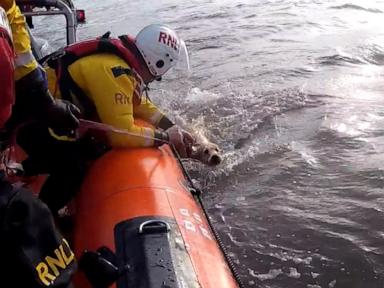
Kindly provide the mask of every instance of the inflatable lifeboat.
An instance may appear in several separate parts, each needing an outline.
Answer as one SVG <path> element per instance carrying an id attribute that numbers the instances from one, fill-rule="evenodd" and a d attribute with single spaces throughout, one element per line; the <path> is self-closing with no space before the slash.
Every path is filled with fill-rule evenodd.
<path id="1" fill-rule="evenodd" d="M 243 286 L 234 275 L 211 228 L 203 210 L 193 195 L 193 190 L 178 160 L 168 145 L 164 145 L 160 148 L 118 149 L 110 151 L 93 163 L 75 200 L 74 227 L 70 237 L 80 268 L 75 280 L 75 288 L 106 288 L 110 287 L 125 288 L 228 288 Z M 66 18 L 67 45 L 76 41 L 76 25 L 80 20 L 71 1 L 25 0 L 18 0 L 19 5 L 37 4 L 42 7 L 55 7 L 55 10 L 40 11 L 28 10 L 25 15 L 30 16 L 64 14 Z M 29 188 L 37 193 L 44 181 L 44 177 L 35 177 L 28 184 Z M 26 156 L 20 151 L 16 151 L 15 159 L 22 159 Z M 42 53 L 34 50 L 37 60 L 43 57 Z"/>
<path id="2" fill-rule="evenodd" d="M 74 280 L 75 288 L 227 288 L 243 287 L 241 283 L 231 267 L 232 263 L 225 255 L 212 229 L 196 192 L 184 171 L 182 164 L 168 145 L 165 144 L 159 148 L 135 148 L 113 149 L 95 161 L 91 166 L 73 202 L 69 206 L 73 223 L 67 236 L 78 260 L 79 268 Z M 45 175 L 21 180 L 28 188 L 38 194 L 45 180 Z M 19 162 L 27 156 L 17 145 L 11 163 Z M 12 182 L 18 182 L 19 178 L 11 179 Z M 148 126 L 141 121 L 136 124 Z"/>
<path id="3" fill-rule="evenodd" d="M 92 164 L 69 210 L 74 223 L 67 236 L 78 260 L 79 268 L 74 280 L 75 288 L 226 288 L 243 287 L 231 261 L 222 249 L 205 213 L 199 197 L 181 163 L 169 145 L 165 144 L 158 148 L 129 148 L 113 149 L 106 153 Z M 44 175 L 21 181 L 31 190 L 38 194 L 45 180 Z M 19 162 L 27 157 L 20 147 L 15 146 L 10 164 Z M 8 179 L 16 184 L 19 180 L 17 177 Z M 142 121 L 138 121 L 138 125 L 149 126 Z M 122 131 L 109 127 L 114 133 Z"/>
<path id="4" fill-rule="evenodd" d="M 78 276 L 74 286 L 84 288 L 88 287 L 145 288 L 159 287 L 168 288 L 215 288 L 226 288 L 239 287 L 214 236 L 204 213 L 195 198 L 178 160 L 168 145 L 158 148 L 118 149 L 108 152 L 92 165 L 75 200 L 76 205 L 75 220 L 72 243 L 83 275 Z"/>

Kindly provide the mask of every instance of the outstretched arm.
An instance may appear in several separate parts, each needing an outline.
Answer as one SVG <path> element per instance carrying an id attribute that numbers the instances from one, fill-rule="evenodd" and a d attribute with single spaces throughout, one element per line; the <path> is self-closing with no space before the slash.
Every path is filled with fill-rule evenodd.
<path id="1" fill-rule="evenodd" d="M 146 97 L 142 97 L 141 102 L 140 104 L 134 106 L 134 116 L 142 119 L 148 122 L 153 125 L 155 126 L 153 127 L 159 128 L 163 130 L 166 130 L 173 126 L 174 124 L 163 112 Z"/>
<path id="2" fill-rule="evenodd" d="M 92 99 L 101 122 L 115 127 L 124 129 L 139 136 L 130 136 L 112 132 L 109 136 L 110 144 L 115 147 L 148 147 L 160 145 L 154 138 L 167 138 L 164 134 L 151 128 L 135 125 L 134 119 L 134 91 L 136 87 L 136 81 L 133 75 L 129 73 L 130 69 L 123 61 L 115 56 L 109 55 L 98 55 L 99 59 L 93 58 L 97 56 L 88 57 L 87 59 L 82 59 L 83 75 L 86 75 L 84 86 L 88 96 Z M 85 70 L 92 66 L 93 71 Z M 72 72 L 72 67 L 70 67 L 71 76 L 75 76 Z M 105 57 L 102 62 L 99 57 Z M 100 65 L 100 67 L 95 67 L 95 65 Z"/>

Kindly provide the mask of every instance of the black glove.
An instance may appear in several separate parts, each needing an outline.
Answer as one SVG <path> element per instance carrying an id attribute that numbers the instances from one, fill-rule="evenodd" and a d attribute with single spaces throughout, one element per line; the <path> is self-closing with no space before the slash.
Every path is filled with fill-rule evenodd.
<path id="1" fill-rule="evenodd" d="M 79 122 L 78 117 L 80 117 L 80 110 L 76 106 L 69 102 L 62 100 L 57 99 L 53 101 L 45 107 L 42 117 L 46 122 L 49 127 L 53 129 L 53 130 L 58 136 L 67 135 L 73 135 L 75 131 L 79 126 Z"/>
<path id="2" fill-rule="evenodd" d="M 162 128 L 160 129 L 166 130 L 170 128 L 175 125 L 171 120 L 164 115 L 160 120 L 158 124 L 158 128 Z"/>

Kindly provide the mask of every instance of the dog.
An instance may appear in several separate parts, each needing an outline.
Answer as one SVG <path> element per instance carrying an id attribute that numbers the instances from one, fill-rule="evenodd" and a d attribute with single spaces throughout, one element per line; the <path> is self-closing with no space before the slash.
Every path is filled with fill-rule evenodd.
<path id="1" fill-rule="evenodd" d="M 198 161 L 209 166 L 217 166 L 222 162 L 222 158 L 220 149 L 218 145 L 209 141 L 201 132 L 195 131 L 191 134 L 195 139 L 195 143 L 192 147 L 190 158 Z"/>

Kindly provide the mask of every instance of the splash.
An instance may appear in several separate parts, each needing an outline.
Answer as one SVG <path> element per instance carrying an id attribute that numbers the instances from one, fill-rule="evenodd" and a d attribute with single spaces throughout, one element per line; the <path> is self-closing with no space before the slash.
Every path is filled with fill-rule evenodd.
<path id="1" fill-rule="evenodd" d="M 319 161 L 314 155 L 314 151 L 313 151 L 308 147 L 301 143 L 294 141 L 292 141 L 290 147 L 291 147 L 293 151 L 295 151 L 300 154 L 303 159 L 310 165 L 316 167 L 319 165 Z"/>
<path id="2" fill-rule="evenodd" d="M 214 101 L 224 96 L 221 94 L 217 94 L 206 90 L 202 90 L 197 87 L 193 87 L 189 92 L 186 98 L 186 104 L 189 105 L 199 105 L 197 106 L 203 105 L 207 105 L 207 103 Z"/>

